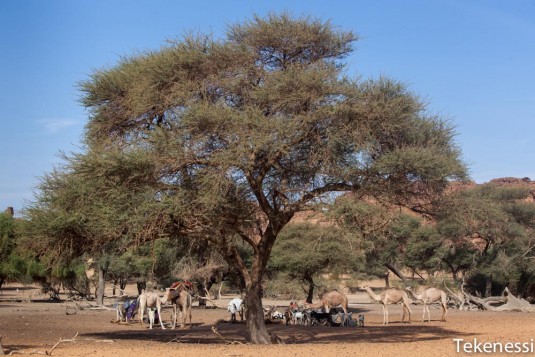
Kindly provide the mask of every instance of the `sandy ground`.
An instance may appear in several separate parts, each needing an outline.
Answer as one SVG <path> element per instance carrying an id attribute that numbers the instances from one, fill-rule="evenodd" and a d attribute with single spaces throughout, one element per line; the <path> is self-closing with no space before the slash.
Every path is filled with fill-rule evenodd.
<path id="1" fill-rule="evenodd" d="M 222 337 L 216 335 L 211 328 L 218 319 L 229 319 L 226 309 L 193 309 L 193 326 L 183 330 L 162 329 L 158 326 L 151 330 L 136 323 L 122 325 L 110 322 L 115 319 L 115 312 L 110 310 L 94 310 L 86 303 L 78 303 L 83 309 L 76 308 L 75 303 L 48 303 L 32 289 L 10 285 L 1 292 L 0 299 L 0 333 L 5 354 L 15 351 L 29 354 L 50 352 L 59 339 L 70 339 L 77 334 L 73 342 L 62 342 L 52 352 L 52 356 L 104 356 L 123 357 L 146 356 L 326 356 L 414 356 L 497 355 L 535 355 L 532 351 L 535 337 L 535 314 L 455 311 L 449 310 L 447 322 L 438 321 L 440 314 L 439 308 L 431 308 L 433 322 L 421 323 L 422 305 L 413 305 L 413 323 L 400 323 L 401 308 L 396 305 L 389 305 L 391 325 L 382 326 L 382 309 L 380 305 L 371 303 L 365 294 L 349 295 L 350 309 L 355 315 L 365 314 L 366 327 L 324 327 L 286 326 L 279 324 L 268 324 L 268 331 L 277 335 L 285 343 L 271 346 L 247 345 L 245 338 L 245 326 L 241 324 L 220 323 L 215 327 Z M 463 353 L 463 342 L 474 342 L 475 338 L 478 343 L 497 342 L 504 345 L 508 342 L 527 343 L 528 352 L 511 354 L 478 352 L 474 353 Z M 288 301 L 264 301 L 265 305 L 286 305 Z M 166 308 L 162 314 L 166 322 L 170 319 L 170 309 Z M 217 303 L 224 307 L 228 298 Z M 461 344 L 453 339 L 465 339 Z M 113 304 L 113 299 L 107 299 L 108 304 Z M 458 343 L 461 353 L 456 352 Z M 29 302 L 30 296 L 34 302 Z"/>

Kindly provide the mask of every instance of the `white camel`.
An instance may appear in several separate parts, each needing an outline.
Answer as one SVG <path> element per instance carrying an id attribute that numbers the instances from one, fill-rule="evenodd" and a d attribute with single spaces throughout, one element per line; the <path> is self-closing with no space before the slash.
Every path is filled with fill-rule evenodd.
<path id="1" fill-rule="evenodd" d="M 403 308 L 403 314 L 401 320 L 403 323 L 405 316 L 405 309 L 408 310 L 409 317 L 407 322 L 411 322 L 411 311 L 409 306 L 411 302 L 406 292 L 401 290 L 395 289 L 389 289 L 382 292 L 378 295 L 374 293 L 372 289 L 368 287 L 364 287 L 360 289 L 367 292 L 373 300 L 377 301 L 381 303 L 383 307 L 383 325 L 387 325 L 389 323 L 388 318 L 389 317 L 387 305 L 390 304 L 396 304 L 401 303 Z"/>
<path id="2" fill-rule="evenodd" d="M 181 316 L 181 329 L 185 329 L 186 320 L 189 315 L 189 325 L 191 328 L 192 313 L 191 315 L 192 305 L 192 298 L 190 293 L 185 289 L 181 287 L 176 288 L 166 288 L 166 292 L 161 300 L 163 304 L 164 303 L 171 302 L 173 307 L 173 323 L 172 328 L 175 329 L 177 321 L 177 308 L 180 312 Z"/>
<path id="3" fill-rule="evenodd" d="M 446 322 L 447 304 L 447 297 L 446 293 L 442 290 L 432 287 L 425 290 L 419 294 L 416 294 L 410 287 L 405 288 L 415 299 L 423 302 L 424 306 L 423 311 L 422 322 L 425 322 L 425 313 L 427 309 L 428 321 L 431 321 L 429 309 L 428 305 L 436 302 L 440 303 L 442 310 L 442 316 L 441 320 Z"/>
<path id="4" fill-rule="evenodd" d="M 138 299 L 139 311 L 139 315 L 140 321 L 143 327 L 143 319 L 145 310 L 148 309 L 156 308 L 158 315 L 160 324 L 163 330 L 166 327 L 163 325 L 161 311 L 161 303 L 162 305 L 161 299 L 157 293 L 153 292 L 147 292 L 143 291 L 141 295 L 139 295 Z M 152 324 L 150 324 L 150 328 L 152 328 Z M 150 323 L 150 318 L 149 321 Z"/>

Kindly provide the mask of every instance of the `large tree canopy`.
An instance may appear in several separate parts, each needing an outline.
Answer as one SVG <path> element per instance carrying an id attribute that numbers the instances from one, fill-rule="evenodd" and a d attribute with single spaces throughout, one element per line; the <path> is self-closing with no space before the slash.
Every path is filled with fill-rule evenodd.
<path id="1" fill-rule="evenodd" d="M 86 132 L 87 154 L 95 158 L 83 172 L 100 177 L 110 176 L 132 185 L 136 184 L 153 187 L 153 199 L 164 214 L 152 215 L 159 219 L 168 218 L 173 227 L 166 226 L 166 234 L 187 234 L 215 243 L 229 264 L 240 272 L 246 284 L 247 324 L 250 340 L 254 343 L 270 343 L 264 324 L 260 298 L 262 277 L 277 235 L 296 213 L 323 199 L 333 199 L 333 193 L 353 191 L 355 199 L 369 196 L 403 205 L 410 198 L 439 193 L 449 179 L 465 177 L 465 169 L 453 140 L 455 132 L 447 122 L 427 112 L 423 103 L 401 83 L 385 78 L 361 81 L 348 78 L 344 73 L 344 59 L 352 50 L 357 35 L 333 27 L 330 23 L 311 18 L 296 18 L 283 14 L 259 18 L 229 27 L 225 38 L 217 39 L 201 35 L 184 37 L 158 50 L 123 58 L 115 67 L 95 71 L 81 86 L 83 104 L 91 112 Z M 244 262 L 235 243 L 238 239 L 245 241 L 253 250 L 252 262 Z M 131 167 L 132 160 L 142 166 L 145 173 L 120 174 L 122 166 Z M 145 219 L 151 212 L 135 212 Z"/>

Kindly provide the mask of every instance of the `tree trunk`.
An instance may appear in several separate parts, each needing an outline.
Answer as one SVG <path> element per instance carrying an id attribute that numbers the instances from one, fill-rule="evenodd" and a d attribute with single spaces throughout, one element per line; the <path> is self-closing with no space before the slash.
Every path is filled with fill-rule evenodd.
<path id="1" fill-rule="evenodd" d="M 127 279 L 120 277 L 119 280 L 120 296 L 124 295 L 124 291 L 126 287 L 127 283 Z"/>
<path id="2" fill-rule="evenodd" d="M 389 275 L 390 273 L 391 272 L 387 271 L 384 276 L 385 280 L 385 288 L 388 289 L 390 288 L 389 279 Z"/>
<path id="3" fill-rule="evenodd" d="M 197 290 L 200 296 L 203 297 L 210 297 L 204 292 L 208 291 L 205 284 L 202 282 L 198 282 L 197 285 Z M 206 300 L 204 299 L 199 299 L 198 305 L 199 303 L 199 308 L 206 308 Z"/>
<path id="4" fill-rule="evenodd" d="M 402 280 L 402 281 L 407 288 L 408 285 L 406 279 L 399 269 L 393 264 L 389 263 L 386 263 L 385 266 L 386 267 Z"/>
<path id="5" fill-rule="evenodd" d="M 271 340 L 266 328 L 261 297 L 261 283 L 255 282 L 246 288 L 245 305 L 246 311 L 245 311 L 248 340 L 254 344 L 271 344 Z"/>
<path id="6" fill-rule="evenodd" d="M 492 274 L 490 275 L 485 277 L 485 297 L 489 297 L 492 296 Z"/>
<path id="7" fill-rule="evenodd" d="M 103 267 L 99 264 L 98 271 L 98 282 L 96 294 L 97 305 L 102 306 L 104 305 L 104 300 L 105 280 L 105 276 L 106 272 Z"/>
<path id="8" fill-rule="evenodd" d="M 113 280 L 112 291 L 112 295 L 115 296 L 116 292 L 116 288 L 118 281 L 119 280 L 115 279 Z"/>
<path id="9" fill-rule="evenodd" d="M 146 288 L 146 282 L 144 281 L 137 281 L 136 284 L 138 292 L 138 295 L 142 295 L 141 294 Z"/>
<path id="10" fill-rule="evenodd" d="M 305 278 L 305 279 L 309 285 L 309 287 L 306 300 L 307 303 L 312 304 L 313 300 L 314 288 L 315 285 L 314 284 L 313 278 L 309 275 L 308 274 Z"/>

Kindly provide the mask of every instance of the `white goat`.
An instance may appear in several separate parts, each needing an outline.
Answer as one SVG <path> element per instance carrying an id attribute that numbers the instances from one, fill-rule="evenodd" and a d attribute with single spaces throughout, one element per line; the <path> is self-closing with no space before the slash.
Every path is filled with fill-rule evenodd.
<path id="1" fill-rule="evenodd" d="M 239 298 L 234 298 L 236 299 L 233 299 L 229 302 L 227 310 L 231 313 L 231 320 L 232 322 L 236 322 L 236 313 L 239 313 L 240 317 L 240 320 L 243 321 L 243 315 L 244 311 L 243 300 Z"/>

